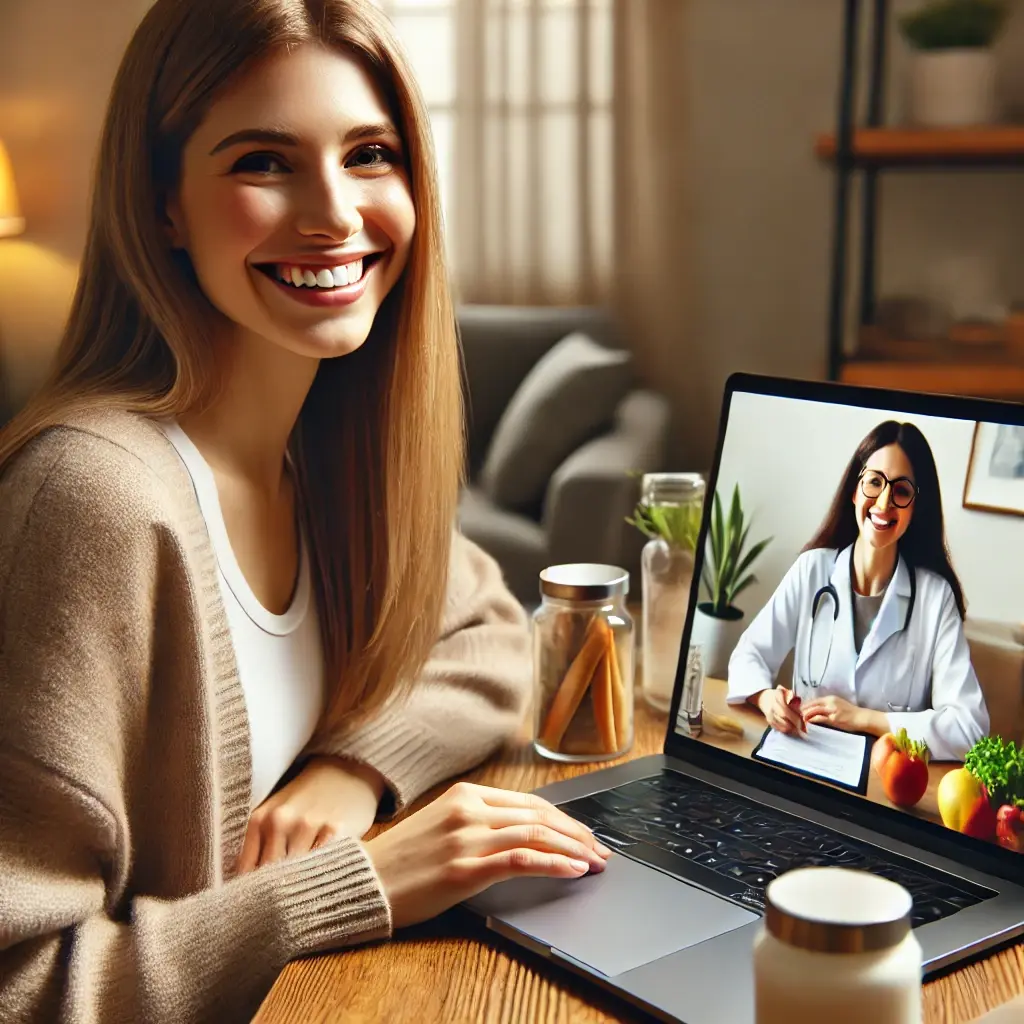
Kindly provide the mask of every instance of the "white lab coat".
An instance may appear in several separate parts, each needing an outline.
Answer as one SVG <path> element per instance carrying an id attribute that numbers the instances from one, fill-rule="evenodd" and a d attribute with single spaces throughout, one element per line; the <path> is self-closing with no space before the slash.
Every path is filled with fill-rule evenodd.
<path id="1" fill-rule="evenodd" d="M 850 579 L 851 546 L 838 553 L 832 548 L 801 553 L 772 596 L 744 632 L 731 657 L 728 669 L 728 703 L 741 703 L 756 692 L 772 686 L 784 658 L 794 650 L 793 691 L 805 701 L 832 694 L 858 706 L 886 712 L 893 733 L 905 726 L 910 737 L 927 742 L 933 760 L 961 760 L 977 739 L 988 734 L 989 716 L 974 668 L 951 587 L 943 577 L 926 569 L 916 570 L 916 599 L 909 625 L 905 623 L 910 594 L 910 574 L 902 556 L 859 654 L 855 651 Z M 812 600 L 820 588 L 831 582 L 839 596 L 839 617 L 833 622 L 832 601 L 826 596 L 819 606 L 814 645 L 814 661 L 821 666 L 831 628 L 833 645 L 820 682 L 808 668 Z"/>

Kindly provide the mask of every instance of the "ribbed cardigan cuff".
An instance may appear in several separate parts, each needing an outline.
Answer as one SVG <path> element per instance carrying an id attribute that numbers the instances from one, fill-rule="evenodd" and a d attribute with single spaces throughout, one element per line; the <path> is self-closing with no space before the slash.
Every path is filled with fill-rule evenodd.
<path id="1" fill-rule="evenodd" d="M 280 862 L 257 871 L 253 877 L 262 875 L 283 926 L 285 940 L 291 948 L 286 952 L 289 958 L 388 937 L 392 929 L 391 911 L 378 876 L 364 846 L 354 839 L 341 839 L 299 858 Z"/>
<path id="2" fill-rule="evenodd" d="M 447 737 L 443 743 L 424 722 L 411 720 L 405 707 L 385 710 L 379 717 L 368 722 L 355 734 L 333 743 L 329 737 L 314 743 L 309 749 L 309 753 L 333 755 L 366 764 L 381 774 L 393 798 L 393 807 L 388 800 L 382 801 L 381 816 L 390 817 L 404 811 L 409 803 L 430 787 L 453 774 L 453 762 L 462 760 L 452 748 L 457 745 L 456 737 Z M 466 746 L 472 748 L 479 746 L 479 740 L 472 736 Z"/>

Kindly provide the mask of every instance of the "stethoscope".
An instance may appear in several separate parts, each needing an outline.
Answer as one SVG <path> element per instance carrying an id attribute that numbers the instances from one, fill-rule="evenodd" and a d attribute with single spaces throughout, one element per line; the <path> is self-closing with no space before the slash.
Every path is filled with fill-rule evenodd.
<path id="1" fill-rule="evenodd" d="M 808 638 L 805 671 L 799 682 L 813 690 L 818 688 L 827 671 L 831 653 L 835 628 L 840 612 L 839 594 L 836 588 L 830 581 L 816 591 L 811 602 L 811 623 Z M 815 679 L 811 670 L 813 663 L 812 658 L 819 607 L 826 597 L 832 601 L 832 614 L 829 622 L 828 641 L 825 650 L 825 661 Z M 910 593 L 907 611 L 902 628 L 904 632 L 910 624 L 916 601 L 916 573 L 914 567 L 908 563 L 907 567 L 910 586 Z M 854 615 L 853 562 L 853 549 L 850 551 L 850 607 L 851 623 Z M 887 701 L 888 710 L 892 712 L 906 712 L 911 710 L 910 705 L 897 705 Z M 912 659 L 907 695 L 908 701 L 914 677 L 915 665 Z M 915 659 L 915 653 L 911 648 L 911 658 Z"/>

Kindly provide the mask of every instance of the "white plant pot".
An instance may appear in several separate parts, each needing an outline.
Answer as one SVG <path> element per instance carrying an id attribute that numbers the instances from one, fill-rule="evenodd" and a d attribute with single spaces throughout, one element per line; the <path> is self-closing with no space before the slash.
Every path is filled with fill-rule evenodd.
<path id="1" fill-rule="evenodd" d="M 703 664 L 706 675 L 721 679 L 726 678 L 729 658 L 745 627 L 745 620 L 742 615 L 735 619 L 724 619 L 710 615 L 699 606 L 696 610 L 690 641 L 691 646 L 698 645 L 702 648 Z"/>
<path id="2" fill-rule="evenodd" d="M 996 63 L 992 50 L 987 48 L 966 48 L 929 52 L 916 52 L 912 54 L 909 67 L 909 116 L 914 124 L 923 127 L 965 127 L 992 124 L 998 119 L 996 91 Z"/>

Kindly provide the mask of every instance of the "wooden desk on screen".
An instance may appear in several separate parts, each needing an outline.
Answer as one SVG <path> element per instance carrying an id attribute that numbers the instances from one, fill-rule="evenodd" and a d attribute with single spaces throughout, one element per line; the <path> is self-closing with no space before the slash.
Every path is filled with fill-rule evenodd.
<path id="1" fill-rule="evenodd" d="M 283 971 L 254 1020 L 256 1024 L 527 1024 L 636 1024 L 651 1019 L 621 1001 L 486 931 L 477 923 L 457 911 L 401 934 L 390 942 L 294 962 Z M 925 1024 L 963 1024 L 1024 991 L 1024 943 L 925 985 Z M 505 789 L 526 791 L 592 770 L 590 765 L 561 765 L 539 759 L 525 737 L 464 778 Z M 665 716 L 649 710 L 637 694 L 635 747 L 622 761 L 662 751 L 667 722 Z M 754 734 L 758 712 L 742 713 L 745 730 Z M 443 785 L 418 802 L 417 808 L 444 790 Z M 934 777 L 928 791 L 934 804 Z M 714 701 L 711 687 L 707 703 Z"/>
<path id="2" fill-rule="evenodd" d="M 726 682 L 720 679 L 708 678 L 705 682 L 704 703 L 705 709 L 720 714 L 728 715 L 741 724 L 744 732 L 742 737 L 705 730 L 701 739 L 714 746 L 747 757 L 760 741 L 766 727 L 764 718 L 757 709 L 749 705 L 726 705 Z M 949 771 L 960 766 L 957 762 L 937 762 L 929 764 L 929 786 L 919 805 L 904 812 L 941 824 L 937 803 L 937 787 L 942 777 Z M 883 792 L 879 780 L 874 772 L 870 771 L 867 798 L 892 807 Z"/>

